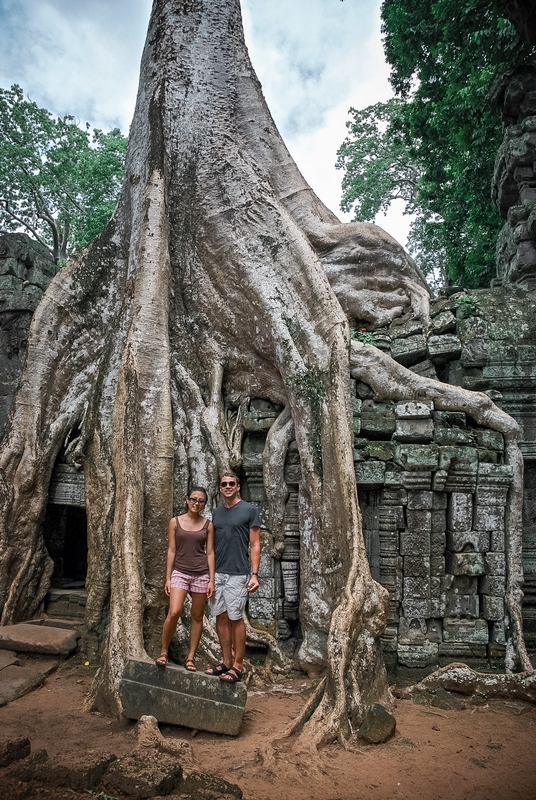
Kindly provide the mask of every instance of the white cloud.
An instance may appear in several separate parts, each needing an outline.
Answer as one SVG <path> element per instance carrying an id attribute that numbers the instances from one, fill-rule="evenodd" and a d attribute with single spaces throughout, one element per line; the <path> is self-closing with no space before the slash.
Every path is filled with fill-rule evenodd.
<path id="1" fill-rule="evenodd" d="M 86 3 L 79 0 L 0 0 L 0 84 L 5 87 L 18 82 L 32 99 L 58 114 L 70 113 L 96 126 L 108 128 L 118 126 L 127 131 L 132 117 L 138 81 L 139 64 L 151 5 L 150 0 L 92 0 Z"/>
<path id="2" fill-rule="evenodd" d="M 341 173 L 335 170 L 336 152 L 346 135 L 345 124 L 350 106 L 361 108 L 391 96 L 380 37 L 380 0 L 241 0 L 246 37 L 253 65 L 262 83 L 267 102 L 286 143 L 303 174 L 327 206 L 347 220 L 339 210 Z M 6 87 L 18 82 L 33 100 L 57 114 L 72 114 L 83 122 L 106 129 L 117 126 L 127 132 L 133 113 L 138 81 L 139 65 L 152 2 L 143 0 L 0 0 L 0 85 Z M 405 241 L 409 220 L 395 209 L 380 224 L 401 241 Z"/>

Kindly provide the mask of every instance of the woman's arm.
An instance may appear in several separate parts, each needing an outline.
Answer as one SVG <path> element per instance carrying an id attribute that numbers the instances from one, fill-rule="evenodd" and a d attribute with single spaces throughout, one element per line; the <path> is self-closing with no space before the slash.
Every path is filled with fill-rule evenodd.
<path id="1" fill-rule="evenodd" d="M 166 595 L 170 596 L 170 582 L 176 551 L 176 541 L 175 537 L 176 523 L 175 518 L 172 518 L 169 523 L 168 528 L 168 544 L 166 568 L 166 577 L 164 589 Z"/>
<path id="2" fill-rule="evenodd" d="M 215 572 L 214 538 L 214 527 L 211 521 L 208 526 L 207 541 L 206 549 L 209 572 L 209 584 L 207 590 L 207 597 L 209 598 L 214 594 Z"/>

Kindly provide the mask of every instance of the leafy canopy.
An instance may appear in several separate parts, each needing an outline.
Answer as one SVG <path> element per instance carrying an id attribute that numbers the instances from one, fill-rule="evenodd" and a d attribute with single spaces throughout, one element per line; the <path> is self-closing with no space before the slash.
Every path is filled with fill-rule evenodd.
<path id="1" fill-rule="evenodd" d="M 351 120 L 346 124 L 350 134 L 338 151 L 337 168 L 346 170 L 342 182 L 343 195 L 340 207 L 345 211 L 350 211 L 353 205 L 356 221 L 370 221 L 381 211 L 385 212 L 393 200 L 401 199 L 405 201 L 407 210 L 411 211 L 415 202 L 420 170 L 412 153 L 412 148 L 403 131 L 404 100 L 392 99 L 385 103 L 379 103 L 362 110 L 350 109 Z"/>
<path id="2" fill-rule="evenodd" d="M 503 135 L 499 110 L 491 103 L 495 85 L 510 69 L 534 59 L 535 48 L 521 43 L 499 0 L 384 0 L 382 12 L 385 54 L 391 66 L 391 83 L 398 98 L 360 111 L 351 110 L 352 118 L 347 124 L 350 133 L 340 149 L 337 166 L 345 171 L 341 208 L 348 210 L 353 206 L 356 220 L 370 220 L 398 197 L 406 201 L 406 212 L 416 214 L 409 236 L 409 247 L 425 273 L 439 269 L 455 281 L 469 286 L 486 285 L 494 271 L 496 238 L 502 222 L 490 198 L 490 182 L 497 151 Z"/>
<path id="3" fill-rule="evenodd" d="M 107 132 L 97 129 L 90 130 L 90 126 L 80 127 L 72 116 L 56 117 L 24 97 L 21 86 L 15 85 L 8 89 L 0 89 L 0 224 L 4 231 L 24 230 L 48 247 L 56 261 L 63 259 L 92 240 L 104 227 L 114 211 L 123 179 L 127 140 L 117 128 Z"/>

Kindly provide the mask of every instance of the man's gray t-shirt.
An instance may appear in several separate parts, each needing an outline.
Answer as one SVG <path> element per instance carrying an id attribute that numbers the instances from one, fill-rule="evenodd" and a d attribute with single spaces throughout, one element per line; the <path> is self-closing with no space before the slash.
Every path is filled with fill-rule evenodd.
<path id="1" fill-rule="evenodd" d="M 224 506 L 216 507 L 211 515 L 215 530 L 215 571 L 236 575 L 246 575 L 250 573 L 249 553 L 250 527 L 260 527 L 259 513 L 257 507 L 243 500 L 228 508 Z"/>

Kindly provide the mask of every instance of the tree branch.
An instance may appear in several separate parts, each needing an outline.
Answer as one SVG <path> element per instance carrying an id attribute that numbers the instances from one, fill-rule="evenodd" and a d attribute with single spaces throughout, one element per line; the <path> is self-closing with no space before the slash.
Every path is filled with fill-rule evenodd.
<path id="1" fill-rule="evenodd" d="M 3 198 L 0 198 L 0 202 L 4 203 L 6 211 L 12 219 L 16 221 L 32 233 L 35 238 L 48 249 L 52 256 L 54 257 L 54 253 L 46 242 L 39 234 L 36 229 L 35 229 L 21 218 L 16 215 L 9 207 L 9 203 L 7 199 Z"/>
<path id="2" fill-rule="evenodd" d="M 73 204 L 80 212 L 84 213 L 84 209 L 80 205 L 71 195 L 71 194 L 64 189 L 63 188 L 63 192 L 65 195 Z"/>
<path id="3" fill-rule="evenodd" d="M 67 256 L 67 246 L 70 229 L 70 218 L 66 217 L 64 221 L 63 232 L 61 236 L 60 245 L 59 258 L 64 260 Z"/>
<path id="4" fill-rule="evenodd" d="M 44 221 L 48 224 L 52 231 L 54 247 L 53 245 L 53 256 L 56 261 L 59 256 L 59 247 L 60 239 L 57 224 L 51 215 L 47 211 L 43 213 L 38 213 L 38 217 Z"/>

